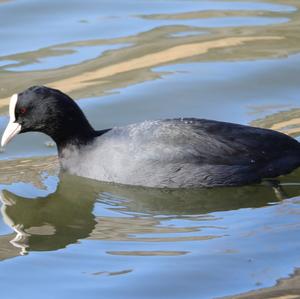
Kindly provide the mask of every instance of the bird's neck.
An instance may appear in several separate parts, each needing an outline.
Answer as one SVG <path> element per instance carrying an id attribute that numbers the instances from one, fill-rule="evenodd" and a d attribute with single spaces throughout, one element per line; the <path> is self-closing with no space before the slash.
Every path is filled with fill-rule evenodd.
<path id="1" fill-rule="evenodd" d="M 94 139 L 97 135 L 97 131 L 95 131 L 88 121 L 84 119 L 84 120 L 79 123 L 71 121 L 62 125 L 61 127 L 57 128 L 48 134 L 56 143 L 59 155 L 63 152 L 64 149 L 69 147 L 80 148 L 89 144 L 93 142 Z"/>
<path id="2" fill-rule="evenodd" d="M 63 135 L 57 136 L 53 138 L 56 143 L 59 155 L 60 157 L 65 149 L 68 148 L 72 148 L 79 151 L 86 146 L 90 144 L 92 144 L 96 137 L 98 137 L 102 135 L 111 130 L 111 129 L 98 130 L 98 131 L 94 130 L 92 126 L 88 123 L 84 126 L 81 123 L 81 126 L 75 131 L 73 131 Z"/>
<path id="3" fill-rule="evenodd" d="M 93 141 L 96 136 L 96 132 L 94 130 L 92 131 L 88 131 L 85 133 L 83 132 L 78 134 L 70 135 L 69 134 L 67 138 L 59 138 L 55 140 L 54 138 L 54 140 L 56 143 L 59 155 L 66 148 L 71 147 L 80 149 L 81 148 L 93 142 Z"/>

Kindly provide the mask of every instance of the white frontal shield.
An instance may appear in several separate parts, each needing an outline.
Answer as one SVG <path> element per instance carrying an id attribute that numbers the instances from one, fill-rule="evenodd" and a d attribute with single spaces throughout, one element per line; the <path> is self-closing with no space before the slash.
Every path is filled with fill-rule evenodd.
<path id="1" fill-rule="evenodd" d="M 6 145 L 11 139 L 21 131 L 21 125 L 15 122 L 16 118 L 15 117 L 15 109 L 17 102 L 18 98 L 18 94 L 14 94 L 11 98 L 10 100 L 9 109 L 9 115 L 10 117 L 9 122 L 3 134 L 1 141 L 1 145 L 2 147 Z"/>

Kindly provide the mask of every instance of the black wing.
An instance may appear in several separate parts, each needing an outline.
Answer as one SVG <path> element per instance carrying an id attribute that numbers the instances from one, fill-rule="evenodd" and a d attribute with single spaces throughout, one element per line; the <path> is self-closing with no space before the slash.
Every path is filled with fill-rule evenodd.
<path id="1" fill-rule="evenodd" d="M 285 158 L 289 156 L 297 157 L 300 164 L 300 144 L 294 139 L 282 133 L 273 130 L 257 128 L 248 126 L 224 122 L 210 120 L 189 118 L 180 119 L 166 120 L 168 122 L 174 122 L 177 126 L 186 125 L 191 134 L 197 138 L 186 139 L 197 153 L 199 162 L 211 165 L 256 165 L 260 167 L 267 165 L 271 162 Z"/>

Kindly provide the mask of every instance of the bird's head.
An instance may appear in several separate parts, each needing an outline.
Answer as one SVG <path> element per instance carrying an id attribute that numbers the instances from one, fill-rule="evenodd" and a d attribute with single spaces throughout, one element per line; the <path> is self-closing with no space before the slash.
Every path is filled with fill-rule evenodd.
<path id="1" fill-rule="evenodd" d="M 52 138 L 58 145 L 70 142 L 88 138 L 93 134 L 93 130 L 79 106 L 67 95 L 58 90 L 42 86 L 33 86 L 18 94 L 14 94 L 11 98 L 9 106 L 9 122 L 3 134 L 0 146 L 4 146 L 19 133 L 32 132 L 41 132 L 46 134 Z"/>

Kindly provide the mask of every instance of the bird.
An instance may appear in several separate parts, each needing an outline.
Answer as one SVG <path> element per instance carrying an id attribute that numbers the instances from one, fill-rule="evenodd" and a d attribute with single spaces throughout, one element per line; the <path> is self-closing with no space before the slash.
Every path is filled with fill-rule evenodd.
<path id="1" fill-rule="evenodd" d="M 142 122 L 99 130 L 93 128 L 76 102 L 66 94 L 59 90 L 44 86 L 32 86 L 21 92 L 12 96 L 9 105 L 9 122 L 2 136 L 1 145 L 5 146 L 10 140 L 18 134 L 32 131 L 45 133 L 53 139 L 56 144 L 61 171 L 75 175 L 105 182 L 157 188 L 188 188 L 230 186 L 238 186 L 261 183 L 264 179 L 270 179 L 289 173 L 300 166 L 300 143 L 295 139 L 283 133 L 272 130 L 232 123 L 213 120 L 193 118 L 179 118 L 155 120 L 146 120 Z"/>

